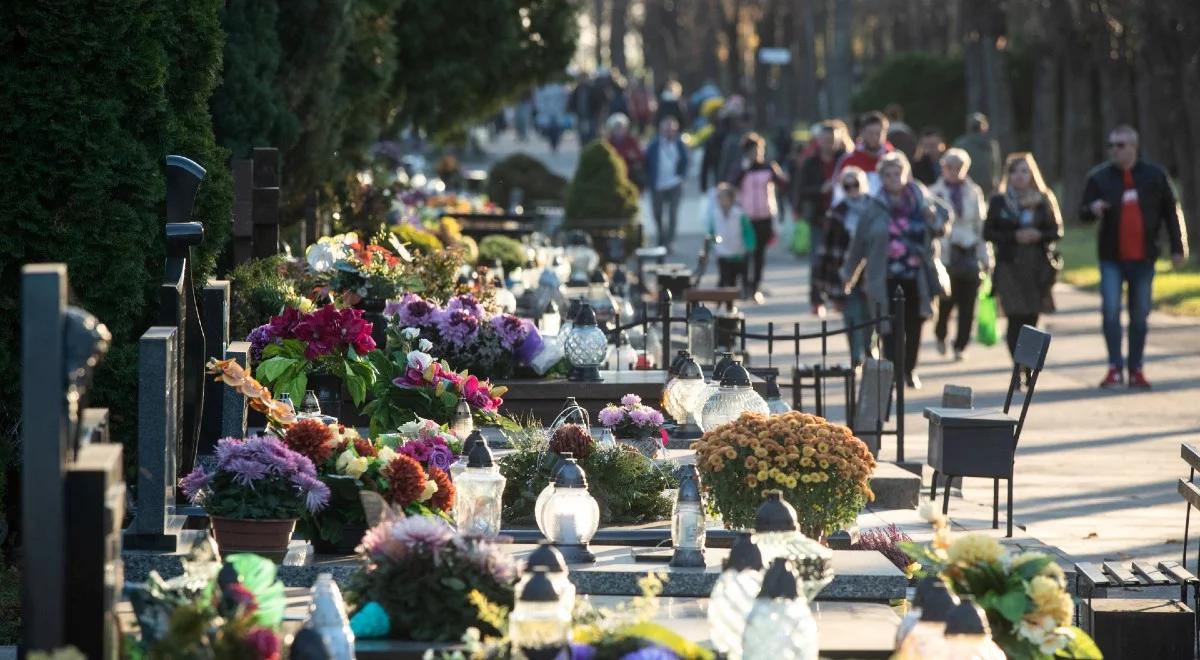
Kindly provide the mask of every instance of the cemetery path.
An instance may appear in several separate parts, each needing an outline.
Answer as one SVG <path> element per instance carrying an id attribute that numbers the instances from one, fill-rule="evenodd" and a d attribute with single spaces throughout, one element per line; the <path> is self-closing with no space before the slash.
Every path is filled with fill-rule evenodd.
<path id="1" fill-rule="evenodd" d="M 1180 442 L 1200 442 L 1200 324 L 1196 320 L 1152 313 L 1146 359 L 1147 375 L 1154 384 L 1152 391 L 1100 390 L 1097 385 L 1107 365 L 1096 294 L 1060 284 L 1054 291 L 1059 311 L 1043 318 L 1042 327 L 1053 335 L 1045 372 L 1040 379 L 1017 454 L 1014 519 L 1032 535 L 1080 560 L 1122 559 L 1179 560 L 1185 507 L 1175 489 L 1176 478 L 1188 476 L 1179 452 Z M 1005 346 L 971 346 L 964 363 L 936 354 L 930 322 L 926 324 L 918 369 L 925 387 L 908 393 L 906 459 L 923 460 L 928 426 L 921 409 L 938 404 L 944 384 L 970 385 L 975 390 L 976 406 L 1001 406 L 1012 366 Z M 751 327 L 765 328 L 767 321 L 816 329 L 820 321 L 808 309 L 808 263 L 777 244 L 770 253 L 766 277 L 767 303 L 741 306 Z M 519 145 L 506 135 L 487 147 L 494 159 L 520 150 L 547 161 L 551 168 L 568 177 L 572 175 L 579 148 L 572 137 L 552 156 L 541 141 Z M 702 241 L 701 200 L 694 177 L 687 182 L 676 255 L 695 255 Z M 967 479 L 963 496 L 976 503 L 989 504 L 992 494 L 990 480 Z M 833 356 L 845 356 L 845 342 L 839 338 L 830 344 Z M 885 440 L 883 459 L 895 459 L 894 439 Z M 958 503 L 965 513 L 978 518 L 979 508 Z M 803 361 L 815 361 L 815 346 L 804 349 Z M 842 411 L 833 409 L 829 418 L 843 421 Z M 705 282 L 715 284 L 715 273 L 710 269 Z M 1090 231 L 1070 226 L 1067 231 Z"/>

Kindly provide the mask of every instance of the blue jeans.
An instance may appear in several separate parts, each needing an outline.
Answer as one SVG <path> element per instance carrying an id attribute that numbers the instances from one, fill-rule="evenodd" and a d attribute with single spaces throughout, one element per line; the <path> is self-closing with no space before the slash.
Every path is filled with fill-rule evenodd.
<path id="1" fill-rule="evenodd" d="M 846 327 L 853 326 L 868 321 L 871 317 L 865 295 L 860 290 L 854 290 L 845 299 L 843 309 L 843 320 Z M 863 363 L 871 337 L 872 327 L 868 327 L 857 330 L 852 330 L 847 333 L 852 365 L 856 366 Z"/>
<path id="2" fill-rule="evenodd" d="M 1152 285 L 1155 272 L 1153 260 L 1131 261 L 1116 261 L 1100 260 L 1103 330 L 1111 368 L 1123 369 L 1125 365 L 1122 354 L 1121 300 L 1124 284 L 1128 284 L 1129 329 L 1128 354 L 1128 366 L 1131 371 L 1142 369 L 1144 350 L 1147 333 L 1147 320 L 1151 304 Z"/>

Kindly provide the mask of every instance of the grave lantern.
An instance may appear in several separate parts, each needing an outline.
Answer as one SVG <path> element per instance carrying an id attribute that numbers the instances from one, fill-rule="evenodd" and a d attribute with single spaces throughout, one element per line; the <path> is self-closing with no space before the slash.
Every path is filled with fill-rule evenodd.
<path id="1" fill-rule="evenodd" d="M 560 595 L 544 568 L 536 568 L 520 593 L 509 619 L 508 634 L 513 647 L 525 658 L 555 658 L 567 647 L 570 639 L 571 619 L 560 603 Z"/>
<path id="2" fill-rule="evenodd" d="M 810 601 L 832 580 L 832 550 L 805 536 L 799 529 L 795 509 L 783 499 L 781 491 L 771 490 L 766 492 L 766 499 L 756 511 L 754 539 L 760 550 L 765 565 L 779 558 L 786 559 L 796 571 L 801 582 L 805 597 Z"/>
<path id="3" fill-rule="evenodd" d="M 791 407 L 783 398 L 777 380 L 777 376 L 773 374 L 767 376 L 767 395 L 765 399 L 771 416 L 781 415 L 791 411 Z"/>
<path id="4" fill-rule="evenodd" d="M 675 357 L 671 362 L 667 372 L 668 379 L 673 378 L 678 375 L 679 370 L 687 359 L 692 357 L 690 352 L 685 349 L 680 349 Z"/>
<path id="5" fill-rule="evenodd" d="M 354 652 L 355 636 L 351 628 L 339 588 L 330 573 L 321 573 L 312 587 L 312 598 L 309 608 L 309 617 L 303 628 L 315 630 L 321 637 L 328 651 L 330 660 L 352 660 L 355 656 Z"/>
<path id="6" fill-rule="evenodd" d="M 700 491 L 700 476 L 694 464 L 680 466 L 680 483 L 672 514 L 672 541 L 674 552 L 669 564 L 673 567 L 705 567 L 704 548 L 706 536 L 706 523 Z"/>
<path id="7" fill-rule="evenodd" d="M 464 398 L 461 397 L 451 418 L 450 429 L 451 433 L 461 440 L 465 440 L 474 430 L 473 418 L 469 404 Z"/>
<path id="8" fill-rule="evenodd" d="M 712 590 L 707 613 L 710 637 L 714 649 L 730 658 L 740 657 L 742 646 L 742 637 L 748 616 L 761 589 L 763 574 L 762 557 L 750 534 L 739 533 L 732 546 L 722 572 Z"/>
<path id="9" fill-rule="evenodd" d="M 720 382 L 725 370 L 734 362 L 734 357 L 732 352 L 728 351 L 722 351 L 719 358 L 715 364 L 712 373 L 711 381 L 715 384 Z"/>
<path id="10" fill-rule="evenodd" d="M 763 579 L 762 587 L 747 619 L 742 642 L 742 660 L 777 660 L 784 658 L 799 660 L 818 660 L 818 640 L 817 627 L 806 598 L 797 590 L 797 579 L 790 569 L 785 558 L 776 558 L 770 565 Z"/>
<path id="11" fill-rule="evenodd" d="M 599 527 L 599 509 L 597 501 L 588 493 L 586 475 L 574 458 L 566 458 L 554 479 L 552 491 L 536 521 L 541 532 L 562 553 L 566 563 L 591 563 L 596 560 L 587 545 Z"/>
<path id="12" fill-rule="evenodd" d="M 502 496 L 506 479 L 497 470 L 490 450 L 486 442 L 477 442 L 470 451 L 465 469 L 458 477 L 456 484 L 455 518 L 460 531 L 471 535 L 494 536 L 500 533 L 501 525 Z"/>
<path id="13" fill-rule="evenodd" d="M 688 350 L 696 361 L 701 364 L 712 364 L 715 351 L 715 318 L 711 311 L 703 304 L 697 303 L 692 309 L 688 317 Z"/>
<path id="14" fill-rule="evenodd" d="M 557 462 L 553 468 L 550 481 L 540 492 L 535 502 L 535 520 L 539 519 L 546 503 L 554 491 L 554 482 L 557 475 L 564 465 L 566 459 L 570 459 L 574 457 L 572 452 L 563 452 L 558 455 Z"/>
<path id="15" fill-rule="evenodd" d="M 699 424 L 700 413 L 709 393 L 709 389 L 699 365 L 688 355 L 673 379 L 668 382 L 664 389 L 664 407 L 668 413 L 676 422 L 676 427 L 669 433 L 674 439 L 693 439 L 698 438 L 704 433 Z"/>
<path id="16" fill-rule="evenodd" d="M 553 545 L 543 542 L 528 556 L 525 565 L 526 576 L 522 578 L 516 590 L 519 594 L 535 570 L 543 569 L 554 585 L 560 596 L 560 603 L 568 614 L 572 613 L 576 591 L 574 584 L 569 580 L 569 571 L 561 553 Z"/>
<path id="17" fill-rule="evenodd" d="M 752 388 L 748 371 L 742 366 L 740 361 L 734 361 L 724 371 L 719 385 L 702 406 L 700 425 L 707 432 L 723 424 L 736 420 L 745 412 L 758 413 L 764 415 L 770 414 L 766 401 Z"/>
<path id="18" fill-rule="evenodd" d="M 457 482 L 460 476 L 466 469 L 470 453 L 475 446 L 480 443 L 486 444 L 486 441 L 478 429 L 474 429 L 465 439 L 462 451 L 458 459 L 450 468 L 450 474 L 453 481 Z"/>
<path id="19" fill-rule="evenodd" d="M 900 654 L 905 657 L 931 657 L 933 653 L 943 650 L 944 638 L 949 614 L 961 601 L 951 593 L 944 582 L 939 581 L 929 585 L 924 594 L 921 614 L 916 624 L 899 645 Z"/>
<path id="20" fill-rule="evenodd" d="M 588 303 L 584 302 L 580 304 L 580 310 L 569 333 L 566 337 L 564 348 L 568 360 L 572 366 L 568 379 L 572 381 L 598 382 L 602 380 L 599 369 L 607 354 L 607 339 L 604 332 L 598 327 L 595 312 Z"/>

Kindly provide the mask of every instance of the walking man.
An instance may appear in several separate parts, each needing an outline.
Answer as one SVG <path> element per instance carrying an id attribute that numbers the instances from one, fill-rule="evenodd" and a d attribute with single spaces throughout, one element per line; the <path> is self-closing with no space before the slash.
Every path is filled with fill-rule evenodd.
<path id="1" fill-rule="evenodd" d="M 1156 165 L 1140 160 L 1138 152 L 1138 134 L 1131 126 L 1121 125 L 1110 131 L 1108 146 L 1111 160 L 1096 167 L 1088 174 L 1081 207 L 1081 219 L 1085 222 L 1099 221 L 1098 249 L 1100 262 L 1103 330 L 1107 346 L 1109 369 L 1100 387 L 1108 388 L 1122 385 L 1124 367 L 1128 367 L 1128 387 L 1149 388 L 1150 384 L 1143 372 L 1143 359 L 1156 259 L 1159 255 L 1159 235 L 1166 232 L 1173 263 L 1177 268 L 1186 262 L 1188 251 L 1186 230 L 1174 191 L 1166 173 Z M 1129 324 L 1128 361 L 1122 356 L 1121 296 L 1126 284 L 1128 288 Z"/>
<path id="2" fill-rule="evenodd" d="M 658 133 L 647 147 L 645 159 L 646 171 L 659 244 L 671 250 L 676 234 L 683 181 L 688 171 L 688 151 L 679 136 L 679 122 L 672 116 L 667 116 L 661 121 Z"/>
<path id="3" fill-rule="evenodd" d="M 972 161 L 972 178 L 989 197 L 995 189 L 1001 166 L 1001 157 L 999 143 L 991 137 L 989 120 L 984 114 L 976 112 L 970 115 L 967 122 L 967 132 L 956 140 L 953 146 L 966 150 Z"/>

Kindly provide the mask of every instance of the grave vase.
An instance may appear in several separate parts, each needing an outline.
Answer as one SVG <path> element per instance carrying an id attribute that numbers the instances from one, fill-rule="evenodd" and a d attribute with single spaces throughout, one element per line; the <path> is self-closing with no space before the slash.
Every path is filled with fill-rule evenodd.
<path id="1" fill-rule="evenodd" d="M 640 432 L 635 435 L 616 438 L 617 442 L 631 447 L 635 449 L 644 456 L 652 460 L 661 457 L 663 452 L 663 446 L 660 432 L 656 431 L 648 431 L 644 432 Z"/>
<path id="2" fill-rule="evenodd" d="M 342 409 L 342 380 L 334 375 L 318 373 L 311 373 L 308 377 L 308 388 L 314 391 L 317 397 L 320 408 L 322 414 L 341 419 Z"/>
<path id="3" fill-rule="evenodd" d="M 211 516 L 213 533 L 220 551 L 223 555 L 238 553 L 254 553 L 281 564 L 287 553 L 288 545 L 296 526 L 297 519 L 279 519 L 257 520 L 237 519 Z"/>

